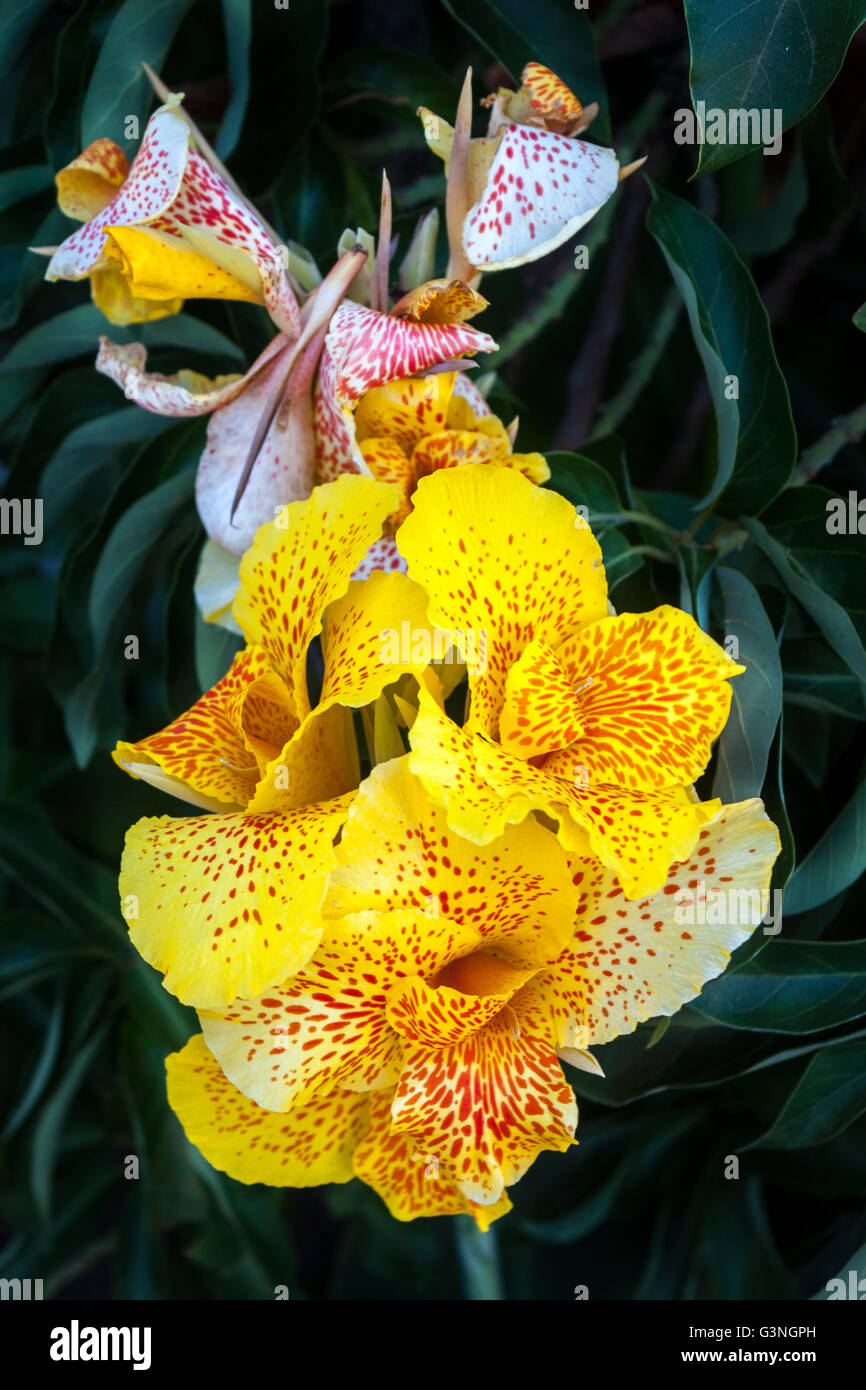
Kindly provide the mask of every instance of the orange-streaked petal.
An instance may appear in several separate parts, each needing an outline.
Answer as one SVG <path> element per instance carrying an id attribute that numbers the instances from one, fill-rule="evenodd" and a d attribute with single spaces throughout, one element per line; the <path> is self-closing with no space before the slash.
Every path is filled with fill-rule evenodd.
<path id="1" fill-rule="evenodd" d="M 598 543 L 573 506 L 556 493 L 535 487 L 513 470 L 472 465 L 438 472 L 420 482 L 413 496 L 413 512 L 397 533 L 398 547 L 407 560 L 410 575 L 425 587 L 431 599 L 430 620 L 448 629 L 469 629 L 486 637 L 486 666 L 470 673 L 470 725 L 496 738 L 508 672 L 533 638 L 544 638 L 553 646 L 607 612 L 607 590 Z"/>
<path id="2" fill-rule="evenodd" d="M 434 1156 L 415 1151 L 405 1135 L 390 1132 L 391 1092 L 377 1092 L 370 1095 L 370 1124 L 354 1152 L 355 1174 L 378 1193 L 396 1220 L 407 1221 L 420 1217 L 467 1214 L 472 1216 L 481 1230 L 486 1231 L 492 1222 L 509 1211 L 512 1205 L 504 1191 L 497 1202 L 487 1205 L 470 1202 L 456 1187 L 446 1167 Z"/>
<path id="3" fill-rule="evenodd" d="M 442 324 L 466 321 L 488 307 L 488 301 L 476 291 L 458 279 L 439 279 L 429 281 L 416 287 L 403 296 L 391 311 L 393 317 L 409 319 L 418 322 Z"/>
<path id="4" fill-rule="evenodd" d="M 443 983 L 428 983 L 418 975 L 396 981 L 388 992 L 386 1010 L 389 1023 L 406 1041 L 434 1050 L 451 1046 L 478 1031 L 498 1015 L 516 991 L 530 979 L 535 972 L 510 965 L 504 961 L 479 953 L 459 959 L 440 973 L 440 977 L 451 969 L 455 976 L 478 962 L 491 962 L 491 984 L 495 981 L 497 992 L 466 991 Z"/>
<path id="5" fill-rule="evenodd" d="M 568 134 L 578 124 L 583 111 L 581 103 L 568 86 L 547 67 L 532 60 L 524 66 L 521 76 L 522 88 L 530 100 L 532 114 L 543 121 L 546 128 Z"/>
<path id="6" fill-rule="evenodd" d="M 553 1045 L 548 1010 L 533 993 L 535 986 L 530 982 L 513 1000 L 513 1005 L 475 1034 L 441 1051 L 406 1043 L 403 1070 L 392 1105 L 392 1130 L 406 1135 L 418 1151 L 437 1156 L 448 1168 L 461 1192 L 474 1202 L 489 1203 L 499 1200 L 505 1187 L 518 1180 L 540 1153 L 546 1150 L 565 1151 L 572 1143 L 578 1113 L 573 1094 L 565 1080 Z"/>
<path id="7" fill-rule="evenodd" d="M 129 163 L 123 150 L 113 141 L 103 137 L 94 141 L 79 155 L 55 175 L 58 206 L 64 214 L 79 221 L 86 222 L 93 218 L 109 204 L 129 174 Z"/>
<path id="8" fill-rule="evenodd" d="M 233 606 L 233 614 L 249 641 L 260 643 L 291 690 L 300 716 L 310 709 L 306 683 L 306 655 L 311 641 L 320 633 L 325 606 L 345 593 L 350 577 L 372 543 L 380 537 L 385 519 L 399 504 L 399 489 L 367 478 L 347 476 L 315 489 L 309 499 L 288 504 L 274 522 L 261 527 L 240 565 L 241 585 Z"/>
<path id="9" fill-rule="evenodd" d="M 322 932 L 320 907 L 333 857 L 333 841 L 345 817 L 348 801 L 340 799 L 283 815 L 222 814 L 142 819 L 128 830 L 120 874 L 120 892 L 131 940 L 146 961 L 164 974 L 164 986 L 182 1001 L 203 1009 L 220 1008 L 241 994 L 250 998 L 305 964 L 316 948 Z"/>
<path id="10" fill-rule="evenodd" d="M 152 762 L 199 793 L 233 807 L 246 805 L 254 791 L 259 774 L 258 765 L 245 740 L 238 704 L 257 680 L 270 671 L 267 655 L 259 648 L 248 647 L 235 657 L 227 674 L 194 705 L 162 730 L 135 743 L 119 743 L 113 756 L 118 765 Z M 287 700 L 282 707 L 290 729 L 292 716 Z M 289 735 L 287 729 L 280 743 Z"/>
<path id="11" fill-rule="evenodd" d="M 454 955 L 471 952 L 479 943 L 478 931 L 444 919 L 429 920 L 418 909 L 387 913 L 359 912 L 329 923 L 324 938 L 307 966 L 257 998 L 236 1000 L 224 1013 L 208 1012 L 201 1017 L 205 1039 L 231 1080 L 247 1095 L 268 1109 L 283 1110 L 337 1084 L 367 1091 L 394 1084 L 400 1072 L 403 1044 L 386 1017 L 385 1003 L 388 990 L 404 975 L 432 975 Z"/>
<path id="12" fill-rule="evenodd" d="M 500 741 L 505 750 L 525 759 L 569 748 L 579 737 L 583 727 L 574 683 L 551 647 L 544 640 L 536 640 L 529 645 L 508 673 L 506 681 L 506 698 L 500 721 Z"/>
<path id="13" fill-rule="evenodd" d="M 779 851 L 779 835 L 757 799 L 725 807 L 700 832 L 694 854 L 671 867 L 663 888 L 653 896 L 628 902 L 613 875 L 594 860 L 574 860 L 574 879 L 581 893 L 576 934 L 554 969 L 536 978 L 554 1013 L 559 1046 L 579 1049 L 606 1042 L 654 1016 L 673 1014 L 725 968 L 731 952 L 751 934 L 766 911 L 772 866 Z M 714 921 L 708 907 L 718 895 Z M 708 921 L 695 920 L 701 910 Z"/>
<path id="14" fill-rule="evenodd" d="M 590 784 L 608 784 L 648 790 L 692 783 L 707 766 L 713 741 L 721 733 L 729 713 L 732 691 L 727 679 L 743 671 L 700 627 L 691 616 L 668 605 L 646 613 L 606 617 L 569 639 L 557 650 L 557 659 L 573 689 L 571 699 L 563 699 L 580 726 L 571 758 L 586 765 Z M 530 667 L 513 675 L 514 703 L 530 701 L 524 715 L 532 725 L 539 697 L 539 674 Z M 560 757 L 547 768 L 554 773 Z"/>
<path id="15" fill-rule="evenodd" d="M 409 771 L 407 757 L 378 765 L 361 786 L 336 851 L 337 864 L 330 880 L 325 912 L 329 916 L 372 909 L 383 913 L 415 907 L 477 932 L 484 943 L 523 965 L 538 965 L 550 957 L 557 941 L 568 941 L 573 923 L 574 898 L 563 854 L 555 836 L 534 821 L 506 829 L 493 845 L 476 845 L 449 831 L 444 813 L 432 805 L 421 784 Z"/>
<path id="16" fill-rule="evenodd" d="M 188 1137 L 212 1166 L 240 1182 L 297 1187 L 346 1182 L 354 1176 L 353 1157 L 359 1139 L 369 1126 L 367 1097 L 344 1091 L 316 1098 L 287 1115 L 268 1112 L 241 1094 L 227 1079 L 200 1034 L 195 1036 L 179 1051 L 166 1058 L 168 1098 Z"/>

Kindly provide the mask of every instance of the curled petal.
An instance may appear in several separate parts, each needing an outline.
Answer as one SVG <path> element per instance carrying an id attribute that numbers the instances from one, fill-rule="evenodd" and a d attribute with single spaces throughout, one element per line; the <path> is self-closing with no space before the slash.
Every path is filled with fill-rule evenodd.
<path id="1" fill-rule="evenodd" d="M 286 340 L 279 334 L 268 346 L 246 374 L 228 374 L 211 380 L 196 372 L 185 370 L 169 376 L 145 371 L 147 349 L 141 344 L 117 345 L 102 336 L 96 362 L 96 369 L 110 378 L 123 390 L 127 398 L 143 408 L 161 415 L 187 417 L 210 413 L 234 400 L 272 359 L 288 347 Z"/>
<path id="2" fill-rule="evenodd" d="M 99 138 L 91 143 L 85 150 L 55 175 L 59 208 L 67 216 L 83 222 L 89 221 L 108 205 L 129 175 L 129 163 L 123 150 L 109 138 Z"/>

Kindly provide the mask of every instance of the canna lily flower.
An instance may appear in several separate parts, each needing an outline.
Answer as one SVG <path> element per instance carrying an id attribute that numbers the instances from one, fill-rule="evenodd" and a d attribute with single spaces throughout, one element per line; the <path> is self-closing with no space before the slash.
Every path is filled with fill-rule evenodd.
<path id="1" fill-rule="evenodd" d="M 448 830 L 444 814 L 434 807 L 402 757 L 378 765 L 362 784 L 344 826 L 323 908 L 326 923 L 320 945 L 307 965 L 254 999 L 236 999 L 225 1011 L 199 1011 L 204 1040 L 232 1084 L 264 1109 L 284 1114 L 340 1087 L 359 1094 L 394 1088 L 389 1107 L 390 1133 L 407 1141 L 418 1160 L 431 1161 L 471 1203 L 494 1204 L 544 1150 L 569 1148 L 578 1114 L 553 1047 L 549 1013 L 533 982 L 539 973 L 552 968 L 572 937 L 578 897 L 565 855 L 553 835 L 533 820 L 507 830 L 493 845 L 477 846 Z"/>
<path id="2" fill-rule="evenodd" d="M 169 1098 L 190 1139 L 211 1163 L 241 1181 L 301 1186 L 359 1178 L 376 1189 L 399 1220 L 469 1211 L 483 1230 L 511 1207 L 507 1192 L 542 1149 L 567 1149 L 577 1110 L 559 1071 L 559 1061 L 604 1075 L 590 1049 L 632 1031 L 643 1020 L 673 1014 L 724 969 L 730 954 L 756 928 L 780 838 L 757 800 L 723 808 L 701 831 L 693 858 L 671 867 L 661 893 L 629 903 L 613 875 L 594 859 L 569 858 L 565 884 L 554 837 L 530 819 L 484 850 L 452 836 L 400 759 L 377 768 L 352 807 L 336 857 L 325 907 L 328 923 L 320 946 L 306 970 L 255 1000 L 236 1001 L 227 1012 L 202 1014 L 203 1033 L 167 1061 Z M 718 925 L 683 929 L 678 904 L 701 883 L 711 894 L 724 888 L 736 906 Z M 569 922 L 568 941 L 551 964 L 539 963 L 562 934 L 562 914 Z"/>
<path id="3" fill-rule="evenodd" d="M 430 621 L 459 633 L 483 634 L 486 660 L 469 666 L 470 709 L 465 727 L 456 726 L 423 692 L 411 736 L 413 769 L 458 832 L 483 844 L 535 808 L 556 818 L 561 843 L 571 852 L 594 854 L 618 876 L 629 898 L 658 891 L 671 864 L 691 855 L 700 830 L 719 810 L 719 802 L 700 803 L 687 788 L 708 763 L 712 743 L 725 725 L 731 698 L 728 678 L 741 671 L 689 616 L 666 606 L 642 615 L 609 615 L 601 551 L 587 524 L 562 496 L 535 487 L 515 471 L 469 466 L 420 480 L 413 510 L 396 537 L 410 574 L 430 595 Z"/>
<path id="4" fill-rule="evenodd" d="M 46 272 L 47 280 L 90 278 L 94 300 L 112 322 L 125 324 L 177 313 L 186 298 L 235 299 L 265 305 L 279 330 L 294 339 L 300 332 L 299 309 L 277 249 L 258 217 L 194 147 L 191 128 L 177 108 L 181 98 L 175 96 L 155 112 L 148 123 L 137 155 L 130 168 L 122 150 L 110 140 L 98 139 L 56 176 L 60 209 L 85 223 L 55 250 Z"/>
<path id="5" fill-rule="evenodd" d="M 286 1114 L 265 1110 L 232 1085 L 199 1034 L 166 1060 L 169 1101 L 190 1139 L 212 1165 L 240 1182 L 279 1186 L 304 1187 L 347 1182 L 356 1176 L 379 1192 L 396 1218 L 403 1221 L 419 1216 L 471 1214 L 482 1231 L 512 1206 L 506 1194 L 492 1206 L 468 1201 L 454 1183 L 438 1173 L 435 1161 L 417 1162 L 405 1137 L 389 1132 L 391 1090 L 361 1093 L 340 1089 L 316 1097 Z"/>
<path id="6" fill-rule="evenodd" d="M 399 499 L 396 488 L 355 476 L 318 489 L 309 500 L 287 506 L 284 515 L 261 529 L 243 562 L 235 615 L 247 643 L 226 676 L 189 710 L 157 734 L 116 748 L 115 759 L 126 771 L 186 801 L 207 814 L 143 819 L 128 832 L 121 870 L 120 891 L 133 945 L 165 976 L 164 986 L 185 1002 L 206 1008 L 223 1006 L 238 995 L 254 995 L 308 962 L 322 934 L 321 905 L 335 841 L 360 778 L 350 710 L 368 705 L 407 671 L 422 679 L 427 668 L 410 653 L 402 664 L 384 660 L 380 632 L 404 619 L 419 629 L 426 624 L 426 596 L 406 576 L 377 574 L 350 585 L 350 576 Z M 319 700 L 313 706 L 307 682 L 307 652 L 323 628 L 324 672 Z"/>
<path id="7" fill-rule="evenodd" d="M 488 272 L 519 266 L 553 251 L 586 224 L 613 194 L 619 181 L 637 166 L 622 170 L 613 151 L 578 138 L 597 112 L 597 105 L 584 109 L 569 88 L 546 67 L 532 61 L 524 68 L 518 92 L 501 89 L 484 103 L 492 107 L 487 136 L 468 141 L 464 168 L 457 171 L 461 184 L 459 200 L 466 211 L 462 221 L 462 253 L 469 266 Z M 454 176 L 451 165 L 456 129 L 424 107 L 419 109 L 428 145 L 444 161 L 450 181 Z M 465 124 L 468 139 L 470 105 Z"/>

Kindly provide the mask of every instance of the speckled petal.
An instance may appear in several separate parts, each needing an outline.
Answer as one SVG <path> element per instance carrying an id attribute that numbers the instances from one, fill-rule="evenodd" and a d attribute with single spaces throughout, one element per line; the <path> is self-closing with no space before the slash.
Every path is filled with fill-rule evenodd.
<path id="1" fill-rule="evenodd" d="M 413 512 L 397 533 L 398 548 L 407 560 L 410 575 L 425 587 L 431 598 L 430 619 L 445 628 L 472 630 L 479 651 L 483 634 L 486 653 L 485 669 L 470 673 L 470 725 L 496 738 L 508 672 L 533 638 L 544 638 L 553 646 L 607 612 L 607 593 L 599 545 L 572 505 L 557 494 L 534 486 L 514 470 L 471 465 L 435 473 L 420 482 L 413 496 Z"/>
<path id="2" fill-rule="evenodd" d="M 574 860 L 572 871 L 581 896 L 575 937 L 553 970 L 536 977 L 553 1010 L 559 1046 L 581 1048 L 604 1043 L 655 1016 L 673 1014 L 726 968 L 730 953 L 752 934 L 768 904 L 760 895 L 769 887 L 772 865 L 779 851 L 779 835 L 757 799 L 725 807 L 700 830 L 694 854 L 671 868 L 660 893 L 628 902 L 614 876 L 595 860 Z M 720 894 L 715 911 L 716 922 L 709 909 L 715 894 Z M 697 920 L 703 900 L 705 921 Z"/>
<path id="3" fill-rule="evenodd" d="M 168 1098 L 188 1137 L 212 1166 L 239 1182 L 298 1187 L 347 1182 L 354 1176 L 353 1157 L 360 1136 L 368 1129 L 368 1098 L 343 1091 L 316 1098 L 288 1114 L 269 1113 L 244 1096 L 228 1081 L 201 1035 L 195 1035 L 182 1050 L 166 1058 Z"/>
<path id="4" fill-rule="evenodd" d="M 139 820 L 127 833 L 120 878 L 120 892 L 131 940 L 146 961 L 165 974 L 164 986 L 184 1002 L 203 1009 L 220 1008 L 239 995 L 250 997 L 307 963 L 321 937 L 320 907 L 333 857 L 332 843 L 347 813 L 347 800 L 338 800 L 281 815 L 224 814 Z"/>

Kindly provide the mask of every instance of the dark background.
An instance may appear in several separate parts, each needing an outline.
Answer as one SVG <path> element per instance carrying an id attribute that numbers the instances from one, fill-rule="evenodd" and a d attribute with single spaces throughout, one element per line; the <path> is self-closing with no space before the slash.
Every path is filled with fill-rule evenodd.
<path id="1" fill-rule="evenodd" d="M 828 635 L 833 609 L 805 605 L 725 503 L 682 545 L 639 522 L 602 523 L 616 607 L 695 606 L 718 637 L 725 629 L 725 594 L 700 583 L 730 538 L 725 562 L 749 579 L 781 668 L 764 796 L 784 835 L 777 887 L 833 826 L 815 905 L 786 919 L 783 942 L 759 940 L 770 961 L 758 1004 L 730 990 L 682 1011 L 662 1037 L 651 1024 L 599 1051 L 607 1081 L 572 1073 L 580 1102 L 579 1146 L 564 1156 L 544 1155 L 513 1192 L 516 1211 L 495 1226 L 496 1264 L 476 1270 L 477 1243 L 461 1223 L 443 1219 L 399 1225 L 361 1184 L 307 1192 L 244 1188 L 212 1170 L 187 1143 L 165 1100 L 163 1058 L 197 1028 L 127 944 L 114 883 L 124 831 L 138 816 L 169 811 L 158 794 L 122 776 L 108 757 L 114 741 L 158 729 L 225 670 L 233 643 L 197 620 L 191 590 L 202 537 L 191 489 L 206 422 L 175 423 L 140 413 L 91 367 L 99 332 L 122 338 L 90 306 L 86 285 L 42 283 L 45 262 L 24 248 L 58 243 L 73 227 L 54 207 L 53 174 L 77 154 L 93 111 L 106 113 L 100 132 L 123 144 L 123 117 L 154 106 L 129 63 L 147 56 L 226 159 L 236 179 L 283 235 L 307 246 L 326 271 L 345 226 L 374 228 L 382 167 L 395 189 L 395 229 L 405 250 L 417 217 L 444 198 L 442 167 L 425 147 L 415 109 L 423 103 L 451 120 L 466 64 L 474 66 L 476 99 L 509 78 L 503 63 L 518 45 L 501 35 L 496 4 L 293 0 L 287 13 L 262 0 L 168 0 L 161 5 L 3 0 L 0 180 L 0 417 L 5 497 L 44 497 L 46 535 L 38 548 L 0 537 L 4 597 L 0 622 L 0 859 L 6 871 L 0 932 L 1 1276 L 44 1277 L 47 1297 L 268 1298 L 284 1283 L 294 1298 L 458 1298 L 501 1289 L 508 1298 L 567 1299 L 584 1283 L 594 1298 L 805 1298 L 850 1266 L 866 1274 L 866 1052 L 859 1022 L 866 1011 L 866 931 L 863 924 L 863 686 Z M 576 272 L 572 244 L 522 270 L 484 277 L 490 307 L 478 323 L 500 342 L 490 402 L 506 420 L 519 412 L 521 448 L 558 451 L 553 481 L 593 514 L 632 510 L 685 529 L 716 471 L 712 399 L 681 297 L 646 219 L 650 179 L 698 208 L 726 233 L 764 300 L 802 451 L 864 401 L 863 340 L 851 317 L 864 300 L 864 36 L 855 37 L 836 82 L 770 159 L 757 152 L 693 179 L 697 150 L 673 143 L 674 111 L 689 105 L 689 42 L 681 3 L 593 3 L 589 22 L 564 1 L 526 2 L 519 13 L 523 51 L 567 74 L 586 69 L 589 88 L 576 94 L 605 104 L 590 137 L 649 160 L 578 238 L 590 246 L 590 269 Z M 804 573 L 863 628 L 863 544 L 826 535 L 825 497 L 865 488 L 862 422 L 816 483 L 762 507 L 762 523 Z M 150 343 L 152 370 L 242 371 L 271 334 L 258 309 L 196 302 L 165 331 L 127 332 Z M 574 19 L 574 50 L 551 44 L 550 12 Z M 115 82 L 96 60 L 110 42 L 124 59 Z M 140 661 L 123 660 L 125 635 L 140 637 Z M 723 1179 L 727 1154 L 740 1155 L 740 1180 Z M 141 1160 L 137 1182 L 122 1176 L 128 1154 Z M 814 967 L 798 946 L 819 942 Z"/>

